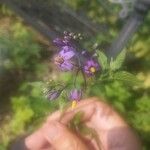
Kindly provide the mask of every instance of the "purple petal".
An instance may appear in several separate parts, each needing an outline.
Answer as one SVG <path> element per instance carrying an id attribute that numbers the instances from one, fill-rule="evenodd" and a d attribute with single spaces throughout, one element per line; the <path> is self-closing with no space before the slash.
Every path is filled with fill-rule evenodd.
<path id="1" fill-rule="evenodd" d="M 75 54 L 74 50 L 75 52 L 74 48 L 73 48 L 69 46 L 64 46 L 60 52 L 59 53 L 60 57 L 61 56 L 66 60 L 71 59 Z"/>
<path id="2" fill-rule="evenodd" d="M 54 100 L 58 98 L 60 94 L 60 92 L 56 91 L 50 91 L 47 95 L 46 97 L 50 100 Z"/>
<path id="3" fill-rule="evenodd" d="M 78 99 L 78 90 L 76 88 L 72 93 L 73 100 L 74 99 Z"/>
<path id="4" fill-rule="evenodd" d="M 88 70 L 84 70 L 84 72 L 88 75 L 90 75 L 92 73 Z"/>
<path id="5" fill-rule="evenodd" d="M 82 91 L 77 89 L 75 89 L 71 91 L 70 94 L 70 98 L 69 96 L 70 100 L 80 100 L 82 96 Z"/>
<path id="6" fill-rule="evenodd" d="M 64 58 L 66 60 L 71 59 L 75 54 L 73 51 L 69 51 L 65 53 Z"/>
<path id="7" fill-rule="evenodd" d="M 84 66 L 84 69 L 87 70 L 90 68 L 88 66 Z"/>
<path id="8" fill-rule="evenodd" d="M 59 53 L 60 56 L 64 57 L 65 53 L 66 53 L 64 49 L 62 49 Z"/>
<path id="9" fill-rule="evenodd" d="M 98 71 L 100 67 L 97 61 L 92 59 L 90 60 L 88 60 L 85 64 L 84 68 L 83 68 L 85 73 L 89 76 L 91 76 L 95 74 L 96 73 L 94 73 L 90 71 L 90 68 L 93 67 L 97 70 L 95 71 Z"/>
<path id="10" fill-rule="evenodd" d="M 62 65 L 61 63 L 60 69 L 64 71 L 69 71 L 73 69 L 73 63 L 72 65 L 70 61 L 65 61 Z"/>
<path id="11" fill-rule="evenodd" d="M 92 60 L 88 60 L 90 61 L 87 61 L 86 66 L 91 67 L 93 67 L 98 68 L 99 66 L 99 65 L 96 61 Z"/>
<path id="12" fill-rule="evenodd" d="M 95 66 L 95 64 L 93 60 L 90 60 L 86 63 L 90 66 Z"/>
<path id="13" fill-rule="evenodd" d="M 64 52 L 73 51 L 74 51 L 74 48 L 70 46 L 63 46 L 62 49 L 66 51 Z"/>

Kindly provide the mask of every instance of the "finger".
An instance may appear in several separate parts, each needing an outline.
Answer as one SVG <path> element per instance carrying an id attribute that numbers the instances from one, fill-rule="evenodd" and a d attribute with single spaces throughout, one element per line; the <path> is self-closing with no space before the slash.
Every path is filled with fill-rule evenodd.
<path id="1" fill-rule="evenodd" d="M 42 133 L 42 129 L 40 129 L 38 130 L 29 136 L 25 139 L 25 147 L 26 145 L 27 149 L 32 150 L 46 149 L 46 148 L 50 147 L 50 145 L 45 138 Z"/>
<path id="2" fill-rule="evenodd" d="M 56 149 L 57 150 L 86 150 L 88 149 L 84 143 L 74 134 L 70 131 L 67 127 L 60 123 L 55 121 L 54 121 L 50 123 L 46 123 L 48 124 L 43 128 L 43 133 L 48 142 L 52 145 L 52 147 Z"/>
<path id="3" fill-rule="evenodd" d="M 59 121 L 60 117 L 62 112 L 58 110 L 59 111 L 56 111 L 51 114 L 50 115 L 49 117 L 48 115 L 47 122 L 55 121 Z"/>

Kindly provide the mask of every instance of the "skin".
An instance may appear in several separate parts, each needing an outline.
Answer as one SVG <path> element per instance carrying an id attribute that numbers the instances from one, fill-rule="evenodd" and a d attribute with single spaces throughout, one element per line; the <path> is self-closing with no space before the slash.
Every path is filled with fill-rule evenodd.
<path id="1" fill-rule="evenodd" d="M 97 98 L 90 98 L 85 100 L 80 101 L 75 109 L 70 108 L 65 112 L 64 116 L 60 119 L 61 113 L 58 111 L 49 116 L 41 128 L 29 136 L 25 140 L 25 144 L 28 150 L 34 150 L 99 150 L 97 145 L 95 141 L 88 136 L 84 137 L 79 134 L 78 135 L 72 132 L 67 126 L 67 125 L 77 112 L 81 111 L 85 113 L 82 121 L 89 127 L 93 128 L 97 132 L 100 142 L 101 146 L 101 150 L 141 150 L 141 144 L 137 136 L 122 118 L 112 107 L 104 102 Z"/>

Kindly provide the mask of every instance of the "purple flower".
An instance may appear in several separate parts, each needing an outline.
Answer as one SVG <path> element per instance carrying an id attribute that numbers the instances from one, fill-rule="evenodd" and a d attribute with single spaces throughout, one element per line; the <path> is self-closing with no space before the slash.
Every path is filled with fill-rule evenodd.
<path id="1" fill-rule="evenodd" d="M 53 90 L 48 92 L 47 91 L 46 98 L 50 100 L 54 100 L 58 98 L 60 96 L 61 92 L 62 91 L 55 90 Z"/>
<path id="2" fill-rule="evenodd" d="M 72 60 L 71 61 L 71 57 L 72 59 L 75 54 L 75 49 L 73 47 L 67 46 L 63 46 L 65 47 L 62 47 L 61 51 L 56 56 L 54 60 L 56 65 L 63 71 L 68 71 L 72 70 L 74 66 Z"/>
<path id="3" fill-rule="evenodd" d="M 69 100 L 75 101 L 79 101 L 82 97 L 82 91 L 77 89 L 72 89 L 74 90 L 71 90 L 69 98 L 71 99 Z"/>
<path id="4" fill-rule="evenodd" d="M 100 68 L 99 63 L 95 60 L 91 59 L 92 60 L 87 60 L 84 66 L 84 70 L 85 74 L 89 75 L 87 76 L 91 76 L 94 75 Z"/>
<path id="5" fill-rule="evenodd" d="M 69 97 L 72 102 L 71 107 L 73 109 L 76 107 L 77 103 L 82 97 L 82 91 L 77 89 L 73 89 L 72 91 L 71 89 L 70 96 Z"/>

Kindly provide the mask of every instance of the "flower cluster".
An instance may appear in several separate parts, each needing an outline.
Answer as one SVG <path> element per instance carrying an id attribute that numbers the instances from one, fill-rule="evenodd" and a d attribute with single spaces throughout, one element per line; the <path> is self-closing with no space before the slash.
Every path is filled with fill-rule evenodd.
<path id="1" fill-rule="evenodd" d="M 82 48 L 80 48 L 78 43 L 82 38 L 81 34 L 76 34 L 72 33 L 64 32 L 64 36 L 61 38 L 57 38 L 53 40 L 53 43 L 58 47 L 58 51 L 55 55 L 53 60 L 54 60 L 55 65 L 62 71 L 68 72 L 67 71 L 73 72 L 73 74 L 79 74 L 74 72 L 81 72 L 82 75 L 85 81 L 87 80 L 85 79 L 95 76 L 100 70 L 100 65 L 95 54 L 95 52 L 90 52 L 86 50 L 82 50 Z M 72 99 L 72 107 L 74 108 L 77 102 L 81 99 L 83 91 L 83 87 L 81 87 L 78 89 L 74 87 L 70 92 L 68 95 L 68 97 L 71 101 Z M 56 99 L 60 94 L 63 90 L 53 90 L 47 92 L 47 98 L 51 100 Z M 77 77 L 75 76 L 74 76 L 75 78 Z"/>
<path id="2" fill-rule="evenodd" d="M 62 38 L 58 38 L 54 39 L 53 43 L 59 48 L 59 52 L 55 55 L 54 62 L 62 71 L 71 71 L 74 69 L 79 70 L 79 69 L 85 73 L 85 75 L 90 76 L 92 76 L 100 70 L 100 66 L 98 62 L 96 57 L 94 57 L 95 52 L 93 54 L 89 52 L 84 50 L 80 50 L 75 44 L 77 39 L 81 39 L 80 33 L 79 35 L 74 35 L 76 34 L 70 33 L 70 34 L 65 32 L 64 37 Z"/>

